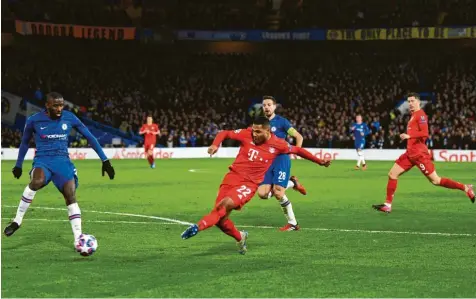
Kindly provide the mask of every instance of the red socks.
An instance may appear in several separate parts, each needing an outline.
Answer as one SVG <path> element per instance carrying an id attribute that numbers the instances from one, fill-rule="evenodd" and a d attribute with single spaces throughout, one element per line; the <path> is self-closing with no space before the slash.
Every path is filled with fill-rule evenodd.
<path id="1" fill-rule="evenodd" d="M 234 238 L 237 242 L 241 241 L 241 234 L 237 229 L 234 224 L 230 219 L 227 219 L 221 223 L 216 225 L 226 234 Z"/>
<path id="2" fill-rule="evenodd" d="M 153 155 L 149 155 L 147 158 L 148 161 L 151 166 L 154 162 L 154 158 Z"/>
<path id="3" fill-rule="evenodd" d="M 457 182 L 447 178 L 441 178 L 440 185 L 440 186 L 451 189 L 458 189 L 464 191 L 465 191 L 465 185 L 461 183 Z"/>
<path id="4" fill-rule="evenodd" d="M 198 222 L 199 230 L 200 231 L 204 230 L 217 224 L 220 220 L 223 217 L 227 214 L 226 209 L 225 207 L 221 206 L 222 207 L 217 207 L 212 210 L 212 212 L 205 216 Z"/>
<path id="5" fill-rule="evenodd" d="M 393 200 L 395 192 L 397 188 L 397 184 L 398 180 L 388 178 L 387 189 L 386 204 L 391 204 Z"/>

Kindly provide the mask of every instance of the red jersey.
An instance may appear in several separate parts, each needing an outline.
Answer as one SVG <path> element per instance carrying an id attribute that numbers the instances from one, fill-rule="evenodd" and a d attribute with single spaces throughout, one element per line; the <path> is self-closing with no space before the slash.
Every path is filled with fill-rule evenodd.
<path id="1" fill-rule="evenodd" d="M 295 153 L 303 157 L 316 163 L 320 163 L 322 161 L 303 149 L 292 146 L 284 140 L 279 138 L 272 134 L 270 139 L 260 145 L 255 145 L 253 141 L 251 128 L 246 129 L 231 131 L 221 131 L 216 137 L 213 144 L 218 147 L 225 138 L 237 140 L 241 142 L 240 150 L 235 160 L 229 169 L 245 179 L 259 185 L 263 180 L 266 172 L 276 157 L 281 154 Z"/>
<path id="2" fill-rule="evenodd" d="M 144 136 L 144 145 L 156 144 L 156 134 L 152 134 L 159 132 L 159 128 L 157 124 L 153 124 L 149 125 L 144 123 L 140 130 L 140 132 L 150 131 L 148 132 L 150 133 L 145 133 Z"/>
<path id="3" fill-rule="evenodd" d="M 407 126 L 407 133 L 410 137 L 407 141 L 407 153 L 409 157 L 416 157 L 422 154 L 428 154 L 428 149 L 425 143 L 429 135 L 428 124 L 428 118 L 425 112 L 421 109 L 411 114 L 411 118 Z"/>

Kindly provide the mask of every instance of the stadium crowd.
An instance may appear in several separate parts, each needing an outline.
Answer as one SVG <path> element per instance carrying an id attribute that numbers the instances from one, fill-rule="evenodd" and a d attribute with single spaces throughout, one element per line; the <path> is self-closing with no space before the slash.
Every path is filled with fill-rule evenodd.
<path id="1" fill-rule="evenodd" d="M 398 137 L 410 117 L 395 108 L 408 91 L 424 91 L 430 94 L 425 110 L 430 116 L 431 135 L 428 141 L 430 148 L 476 149 L 476 63 L 470 51 L 461 51 L 457 56 L 449 49 L 430 52 L 425 48 L 420 51 L 396 49 L 392 50 L 364 50 L 351 52 L 345 47 L 331 50 L 309 51 L 300 55 L 289 55 L 285 52 L 269 52 L 265 54 L 169 54 L 166 59 L 159 59 L 160 55 L 148 48 L 133 52 L 138 56 L 126 60 L 123 52 L 112 53 L 109 44 L 103 51 L 108 54 L 108 60 L 97 54 L 99 50 L 89 53 L 78 44 L 72 49 L 54 52 L 37 47 L 29 47 L 22 49 L 5 49 L 11 58 L 4 63 L 2 70 L 3 89 L 40 102 L 46 91 L 53 90 L 62 93 L 68 101 L 78 105 L 77 114 L 111 126 L 131 135 L 136 134 L 147 116 L 151 114 L 162 130 L 158 142 L 158 146 L 208 146 L 220 129 L 241 128 L 247 125 L 251 114 L 259 112 L 254 105 L 266 94 L 275 95 L 281 107 L 278 112 L 289 118 L 305 138 L 304 147 L 348 148 L 353 146 L 349 128 L 356 114 L 361 113 L 372 131 L 367 146 L 371 148 L 404 148 Z M 20 134 L 8 132 L 7 145 L 18 145 Z"/>
<path id="2" fill-rule="evenodd" d="M 277 25 L 276 29 L 313 28 L 331 28 L 336 29 L 358 27 L 393 27 L 449 25 L 473 25 L 476 18 L 476 2 L 472 0 L 353 0 L 335 1 L 313 0 L 138 0 L 9 0 L 5 10 L 16 18 L 25 21 L 52 22 L 56 23 L 103 26 L 136 26 L 156 28 L 233 30 L 262 29 Z"/>

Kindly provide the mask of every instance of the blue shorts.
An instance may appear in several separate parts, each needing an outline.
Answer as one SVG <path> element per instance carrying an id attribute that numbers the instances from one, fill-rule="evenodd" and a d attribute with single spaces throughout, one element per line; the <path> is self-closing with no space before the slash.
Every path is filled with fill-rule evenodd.
<path id="1" fill-rule="evenodd" d="M 354 146 L 355 144 L 355 148 L 358 152 L 358 150 L 363 150 L 365 147 L 365 142 L 361 142 L 363 143 L 355 143 Z"/>
<path id="2" fill-rule="evenodd" d="M 77 175 L 77 171 L 74 165 L 68 157 L 36 157 L 33 162 L 32 170 L 36 168 L 40 168 L 43 170 L 45 177 L 45 186 L 49 184 L 51 180 L 59 191 L 63 191 L 63 186 L 69 181 L 74 179 L 76 188 L 78 188 L 79 184 Z M 32 171 L 30 171 L 31 176 Z"/>
<path id="3" fill-rule="evenodd" d="M 267 171 L 265 175 L 264 179 L 261 185 L 267 184 L 268 185 L 278 185 L 286 188 L 290 177 L 291 161 L 290 156 L 286 154 L 282 154 L 277 156 L 270 167 Z"/>

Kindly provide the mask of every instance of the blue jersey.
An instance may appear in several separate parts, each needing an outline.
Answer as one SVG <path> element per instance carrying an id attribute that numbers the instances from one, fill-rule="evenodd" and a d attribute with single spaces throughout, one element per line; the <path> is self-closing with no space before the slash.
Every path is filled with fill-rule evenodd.
<path id="1" fill-rule="evenodd" d="M 271 132 L 279 138 L 284 139 L 288 136 L 288 130 L 293 127 L 292 126 L 290 122 L 285 118 L 278 115 L 274 115 L 276 116 L 272 119 L 270 121 Z"/>
<path id="2" fill-rule="evenodd" d="M 20 147 L 16 166 L 21 168 L 26 154 L 28 150 L 28 144 L 32 136 L 34 136 L 36 147 L 35 159 L 43 157 L 63 157 L 69 159 L 68 148 L 68 138 L 73 128 L 80 132 L 88 141 L 91 146 L 96 152 L 102 161 L 108 160 L 97 140 L 80 120 L 72 113 L 68 111 L 63 111 L 60 119 L 51 119 L 48 115 L 46 109 L 31 116 L 27 119 Z"/>
<path id="3" fill-rule="evenodd" d="M 289 155 L 283 154 L 275 158 L 272 164 L 266 173 L 263 182 L 260 184 L 278 185 L 286 188 L 290 177 L 291 161 Z M 288 130 L 293 127 L 290 122 L 286 118 L 276 115 L 270 121 L 271 132 L 279 138 L 284 139 L 288 136 Z"/>
<path id="4" fill-rule="evenodd" d="M 355 147 L 358 148 L 363 148 L 365 145 L 366 136 L 370 134 L 371 132 L 369 128 L 366 123 L 356 124 L 358 123 L 353 123 L 351 127 L 351 133 L 352 132 L 355 139 Z"/>

